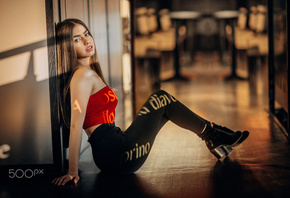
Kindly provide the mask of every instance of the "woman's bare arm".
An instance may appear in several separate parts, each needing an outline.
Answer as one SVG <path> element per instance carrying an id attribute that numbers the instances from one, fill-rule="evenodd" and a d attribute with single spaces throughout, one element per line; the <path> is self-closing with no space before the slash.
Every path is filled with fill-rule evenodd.
<path id="1" fill-rule="evenodd" d="M 93 75 L 91 71 L 85 68 L 79 68 L 75 73 L 71 81 L 70 87 L 71 101 L 71 124 L 70 128 L 69 149 L 69 169 L 68 174 L 54 180 L 53 179 L 53 183 L 60 185 L 65 185 L 69 181 L 73 180 L 74 183 L 77 183 L 79 179 L 78 172 L 78 164 L 81 144 L 82 132 L 82 128 L 85 116 L 87 104 L 92 91 L 93 84 L 92 81 Z"/>

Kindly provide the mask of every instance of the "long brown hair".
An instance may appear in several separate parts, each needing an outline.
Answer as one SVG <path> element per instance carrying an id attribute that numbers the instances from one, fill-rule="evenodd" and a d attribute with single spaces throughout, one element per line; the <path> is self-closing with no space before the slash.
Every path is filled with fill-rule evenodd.
<path id="1" fill-rule="evenodd" d="M 71 109 L 70 100 L 70 82 L 72 77 L 74 73 L 77 69 L 77 56 L 75 48 L 73 42 L 73 28 L 78 24 L 83 25 L 87 29 L 89 34 L 92 35 L 85 23 L 78 19 L 67 19 L 58 23 L 56 26 L 56 33 L 57 53 L 59 84 L 60 108 L 64 123 L 69 127 L 70 123 L 70 107 Z M 95 49 L 95 54 L 90 58 L 91 67 L 99 76 L 105 84 L 107 84 L 103 76 L 102 72 L 97 55 L 96 46 Z"/>

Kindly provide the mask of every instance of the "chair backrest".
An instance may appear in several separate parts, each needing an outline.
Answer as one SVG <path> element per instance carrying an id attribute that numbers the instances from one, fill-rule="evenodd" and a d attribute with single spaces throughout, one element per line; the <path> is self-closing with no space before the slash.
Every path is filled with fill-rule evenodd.
<path id="1" fill-rule="evenodd" d="M 147 10 L 148 22 L 149 30 L 150 32 L 154 32 L 157 31 L 158 27 L 158 22 L 155 9 L 154 8 L 150 8 Z"/>
<path id="2" fill-rule="evenodd" d="M 248 24 L 250 29 L 254 31 L 256 30 L 257 18 L 257 10 L 256 6 L 251 6 L 250 9 L 249 19 L 249 23 Z"/>
<path id="3" fill-rule="evenodd" d="M 155 11 L 155 9 L 151 8 L 147 9 L 146 7 L 139 7 L 141 8 L 137 8 L 135 13 L 136 15 L 137 31 L 138 33 L 143 35 L 147 35 L 153 32 L 157 31 L 158 27 L 158 22 L 157 17 Z"/>
<path id="4" fill-rule="evenodd" d="M 267 9 L 265 5 L 258 5 L 257 8 L 257 14 L 256 18 L 257 16 L 256 23 L 256 32 L 264 32 L 266 29 L 266 17 Z"/>
<path id="5" fill-rule="evenodd" d="M 246 8 L 242 7 L 239 9 L 240 13 L 238 17 L 237 24 L 240 29 L 245 29 L 247 25 L 247 18 L 248 10 Z"/>
<path id="6" fill-rule="evenodd" d="M 136 26 L 137 32 L 143 35 L 148 35 L 150 33 L 150 29 L 149 28 L 148 23 L 147 8 L 145 7 L 139 7 L 141 8 L 137 8 L 135 12 L 136 18 Z"/>
<path id="7" fill-rule="evenodd" d="M 266 19 L 267 9 L 265 5 L 256 5 L 258 6 L 253 6 L 250 8 L 251 12 L 249 16 L 249 28 L 254 31 L 259 33 L 262 32 L 266 31 Z"/>
<path id="8" fill-rule="evenodd" d="M 171 19 L 169 15 L 169 10 L 167 9 L 161 9 L 159 12 L 159 18 L 161 29 L 161 30 L 166 31 L 171 30 L 169 29 L 173 26 L 172 25 Z"/>

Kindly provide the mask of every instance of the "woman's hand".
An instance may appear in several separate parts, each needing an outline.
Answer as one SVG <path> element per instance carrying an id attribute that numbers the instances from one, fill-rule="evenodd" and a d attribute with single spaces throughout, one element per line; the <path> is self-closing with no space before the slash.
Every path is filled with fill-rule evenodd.
<path id="1" fill-rule="evenodd" d="M 78 180 L 79 182 L 80 177 L 76 174 L 69 174 L 65 175 L 61 177 L 57 178 L 52 181 L 52 183 L 60 186 L 61 185 L 65 185 L 67 182 L 72 181 L 73 181 L 74 184 L 77 184 Z"/>

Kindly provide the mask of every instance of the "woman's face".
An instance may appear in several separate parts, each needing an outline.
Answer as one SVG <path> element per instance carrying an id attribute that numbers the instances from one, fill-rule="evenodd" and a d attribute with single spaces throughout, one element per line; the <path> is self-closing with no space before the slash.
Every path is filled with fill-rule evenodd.
<path id="1" fill-rule="evenodd" d="M 92 36 L 90 35 L 88 31 L 84 26 L 80 24 L 76 24 L 76 25 L 73 29 L 73 41 L 77 55 L 77 58 L 80 59 L 86 58 L 90 57 L 95 54 L 95 50 L 94 43 Z"/>

